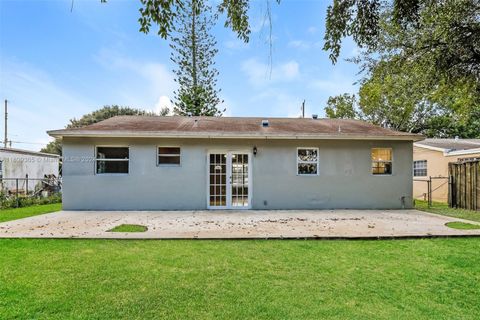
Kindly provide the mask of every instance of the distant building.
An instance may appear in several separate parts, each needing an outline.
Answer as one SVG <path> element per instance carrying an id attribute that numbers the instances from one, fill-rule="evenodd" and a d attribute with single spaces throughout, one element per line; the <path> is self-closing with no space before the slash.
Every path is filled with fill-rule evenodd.
<path id="1" fill-rule="evenodd" d="M 422 181 L 414 181 L 417 180 L 429 180 L 429 177 L 448 177 L 448 162 L 456 162 L 460 160 L 472 160 L 480 157 L 480 139 L 425 139 L 425 140 L 414 143 L 413 161 L 413 175 L 414 179 L 413 186 L 413 193 L 415 198 L 424 198 L 427 192 L 427 183 Z M 448 202 L 448 179 L 432 179 L 432 201 Z"/>
<path id="2" fill-rule="evenodd" d="M 12 148 L 0 148 L 0 178 L 2 191 L 13 191 L 17 189 L 17 182 L 15 179 L 19 178 L 18 185 L 18 189 L 23 191 L 27 189 L 26 179 L 28 176 L 28 189 L 33 190 L 40 181 L 35 179 L 43 179 L 47 176 L 53 176 L 58 178 L 59 174 L 59 161 L 60 157 L 57 155 Z"/>

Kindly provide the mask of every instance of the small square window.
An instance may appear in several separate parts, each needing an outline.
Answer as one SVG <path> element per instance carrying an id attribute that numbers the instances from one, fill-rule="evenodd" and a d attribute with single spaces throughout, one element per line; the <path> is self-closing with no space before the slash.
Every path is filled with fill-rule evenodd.
<path id="1" fill-rule="evenodd" d="M 427 161 L 425 160 L 417 160 L 419 161 L 414 161 L 413 166 L 413 174 L 415 177 L 420 176 L 427 176 Z"/>
<path id="2" fill-rule="evenodd" d="M 180 165 L 180 148 L 178 147 L 159 147 L 158 150 L 158 164 L 161 165 Z"/>
<path id="3" fill-rule="evenodd" d="M 392 169 L 392 148 L 374 148 L 371 150 L 372 166 L 372 174 L 377 175 L 391 175 L 393 170 Z"/>
<path id="4" fill-rule="evenodd" d="M 297 175 L 318 175 L 318 148 L 297 148 Z"/>

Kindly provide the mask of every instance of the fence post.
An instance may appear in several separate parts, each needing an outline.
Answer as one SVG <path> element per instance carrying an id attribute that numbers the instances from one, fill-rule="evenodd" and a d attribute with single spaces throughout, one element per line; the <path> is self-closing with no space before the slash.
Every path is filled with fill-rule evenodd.
<path id="1" fill-rule="evenodd" d="M 18 178 L 16 178 L 16 194 L 15 192 L 16 196 L 16 205 L 17 209 L 19 205 L 18 194 L 18 189 L 19 185 L 18 182 Z"/>
<path id="2" fill-rule="evenodd" d="M 428 207 L 430 208 L 432 204 L 431 198 L 432 196 L 432 180 L 430 175 L 428 182 L 428 186 L 427 190 L 428 194 Z"/>

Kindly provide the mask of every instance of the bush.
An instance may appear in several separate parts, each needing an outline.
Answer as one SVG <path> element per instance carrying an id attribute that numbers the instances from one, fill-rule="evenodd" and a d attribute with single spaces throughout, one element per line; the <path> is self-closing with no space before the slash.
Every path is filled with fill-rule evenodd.
<path id="1" fill-rule="evenodd" d="M 58 203 L 62 203 L 61 193 L 57 193 L 46 197 L 36 197 L 18 196 L 18 200 L 14 197 L 7 197 L 1 193 L 0 198 L 0 205 L 2 209 L 22 207 L 26 207 L 36 205 L 40 205 Z"/>

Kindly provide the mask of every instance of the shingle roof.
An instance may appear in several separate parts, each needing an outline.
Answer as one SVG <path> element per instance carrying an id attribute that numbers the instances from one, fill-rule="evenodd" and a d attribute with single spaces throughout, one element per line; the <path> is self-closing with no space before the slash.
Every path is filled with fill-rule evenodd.
<path id="1" fill-rule="evenodd" d="M 434 148 L 441 149 L 445 152 L 448 152 L 460 150 L 464 150 L 479 149 L 480 147 L 480 139 L 426 139 L 415 144 L 418 146 L 425 146 Z"/>
<path id="2" fill-rule="evenodd" d="M 399 139 L 416 141 L 424 139 L 421 135 L 395 131 L 370 124 L 366 122 L 356 120 L 334 119 L 281 118 L 239 117 L 186 117 L 174 116 L 170 117 L 152 116 L 118 116 L 81 128 L 67 129 L 48 131 L 50 135 L 55 137 L 74 136 L 80 137 L 85 136 L 115 136 L 128 137 L 132 136 L 159 137 L 238 138 L 280 138 L 284 139 L 305 138 L 336 138 L 340 139 L 357 138 L 366 138 Z M 262 126 L 262 119 L 269 122 L 268 126 Z"/>

